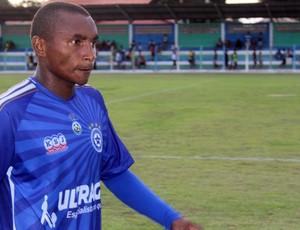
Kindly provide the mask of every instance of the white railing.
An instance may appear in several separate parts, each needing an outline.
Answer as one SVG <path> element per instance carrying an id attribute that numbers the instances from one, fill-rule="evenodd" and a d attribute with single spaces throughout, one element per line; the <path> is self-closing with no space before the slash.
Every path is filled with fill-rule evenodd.
<path id="1" fill-rule="evenodd" d="M 230 69 L 225 66 L 225 50 L 221 49 L 217 50 L 217 62 L 216 60 L 217 67 L 214 66 L 214 49 L 205 49 L 201 47 L 193 50 L 195 53 L 195 64 L 192 68 L 188 60 L 189 56 L 189 48 L 181 49 L 177 48 L 177 66 L 173 67 L 172 55 L 172 51 L 161 51 L 160 53 L 156 53 L 153 61 L 149 51 L 142 51 L 141 54 L 146 58 L 146 66 L 139 67 L 136 63 L 139 52 L 137 51 L 132 52 L 130 59 L 124 58 L 119 66 L 117 62 L 116 63 L 115 56 L 116 51 L 98 51 L 96 70 L 112 71 L 117 70 L 127 71 L 140 69 L 153 71 L 168 70 L 176 71 L 179 70 L 187 70 L 191 69 L 196 70 L 225 70 Z M 251 71 L 254 69 L 264 69 L 268 70 L 279 69 L 288 69 L 295 70 L 300 69 L 299 56 L 300 58 L 300 49 L 296 49 L 296 47 L 286 47 L 291 49 L 294 56 L 290 57 L 286 54 L 286 60 L 284 64 L 282 59 L 279 60 L 275 58 L 277 48 L 266 50 L 256 51 L 257 59 L 256 67 L 254 64 L 253 55 L 253 50 L 237 50 L 237 69 L 240 70 Z M 13 70 L 28 70 L 27 56 L 28 52 L 4 52 L 0 52 L 0 71 Z M 229 62 L 229 67 L 231 62 L 230 57 L 234 50 L 228 50 Z M 259 52 L 261 52 L 262 65 L 260 65 L 259 58 Z"/>

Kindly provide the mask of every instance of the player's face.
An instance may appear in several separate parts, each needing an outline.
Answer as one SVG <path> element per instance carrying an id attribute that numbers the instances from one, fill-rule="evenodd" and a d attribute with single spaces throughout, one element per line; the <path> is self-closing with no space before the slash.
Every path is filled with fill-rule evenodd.
<path id="1" fill-rule="evenodd" d="M 93 68 L 96 55 L 95 45 L 98 38 L 96 25 L 91 17 L 87 17 L 79 14 L 62 13 L 58 22 L 55 26 L 55 34 L 53 34 L 52 38 L 48 39 L 46 43 L 47 47 L 46 52 L 46 62 L 45 66 L 48 77 L 51 76 L 52 81 L 56 81 L 56 83 L 64 84 L 65 83 L 73 85 L 76 84 L 82 85 L 86 83 Z"/>

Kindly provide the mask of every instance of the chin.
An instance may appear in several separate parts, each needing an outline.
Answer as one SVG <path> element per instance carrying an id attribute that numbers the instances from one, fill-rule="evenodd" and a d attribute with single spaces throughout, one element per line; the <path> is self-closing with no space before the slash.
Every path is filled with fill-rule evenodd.
<path id="1" fill-rule="evenodd" d="M 81 81 L 77 81 L 76 84 L 81 86 L 87 84 L 88 82 L 88 78 L 87 80 Z"/>
<path id="2" fill-rule="evenodd" d="M 78 77 L 75 81 L 76 84 L 80 85 L 84 85 L 88 82 L 90 74 L 87 74 L 83 76 L 82 75 Z"/>

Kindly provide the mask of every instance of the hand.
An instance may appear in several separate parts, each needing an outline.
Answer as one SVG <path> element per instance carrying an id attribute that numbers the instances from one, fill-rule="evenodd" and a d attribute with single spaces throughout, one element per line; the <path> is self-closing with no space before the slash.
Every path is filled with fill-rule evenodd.
<path id="1" fill-rule="evenodd" d="M 180 219 L 176 219 L 172 224 L 172 225 L 171 229 L 174 230 L 203 230 L 203 228 L 183 218 L 178 218 Z"/>

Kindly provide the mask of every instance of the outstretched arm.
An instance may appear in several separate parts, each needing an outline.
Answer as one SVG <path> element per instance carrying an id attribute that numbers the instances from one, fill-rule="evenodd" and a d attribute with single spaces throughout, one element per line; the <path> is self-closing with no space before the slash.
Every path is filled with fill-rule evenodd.
<path id="1" fill-rule="evenodd" d="M 186 220 L 177 212 L 165 202 L 161 199 L 155 194 L 137 177 L 131 172 L 128 170 L 118 176 L 108 180 L 103 180 L 104 183 L 109 190 L 119 199 L 127 205 L 138 212 L 144 215 L 168 229 L 177 230 L 201 230 L 201 228 L 192 228 L 192 226 L 196 226 Z"/>

